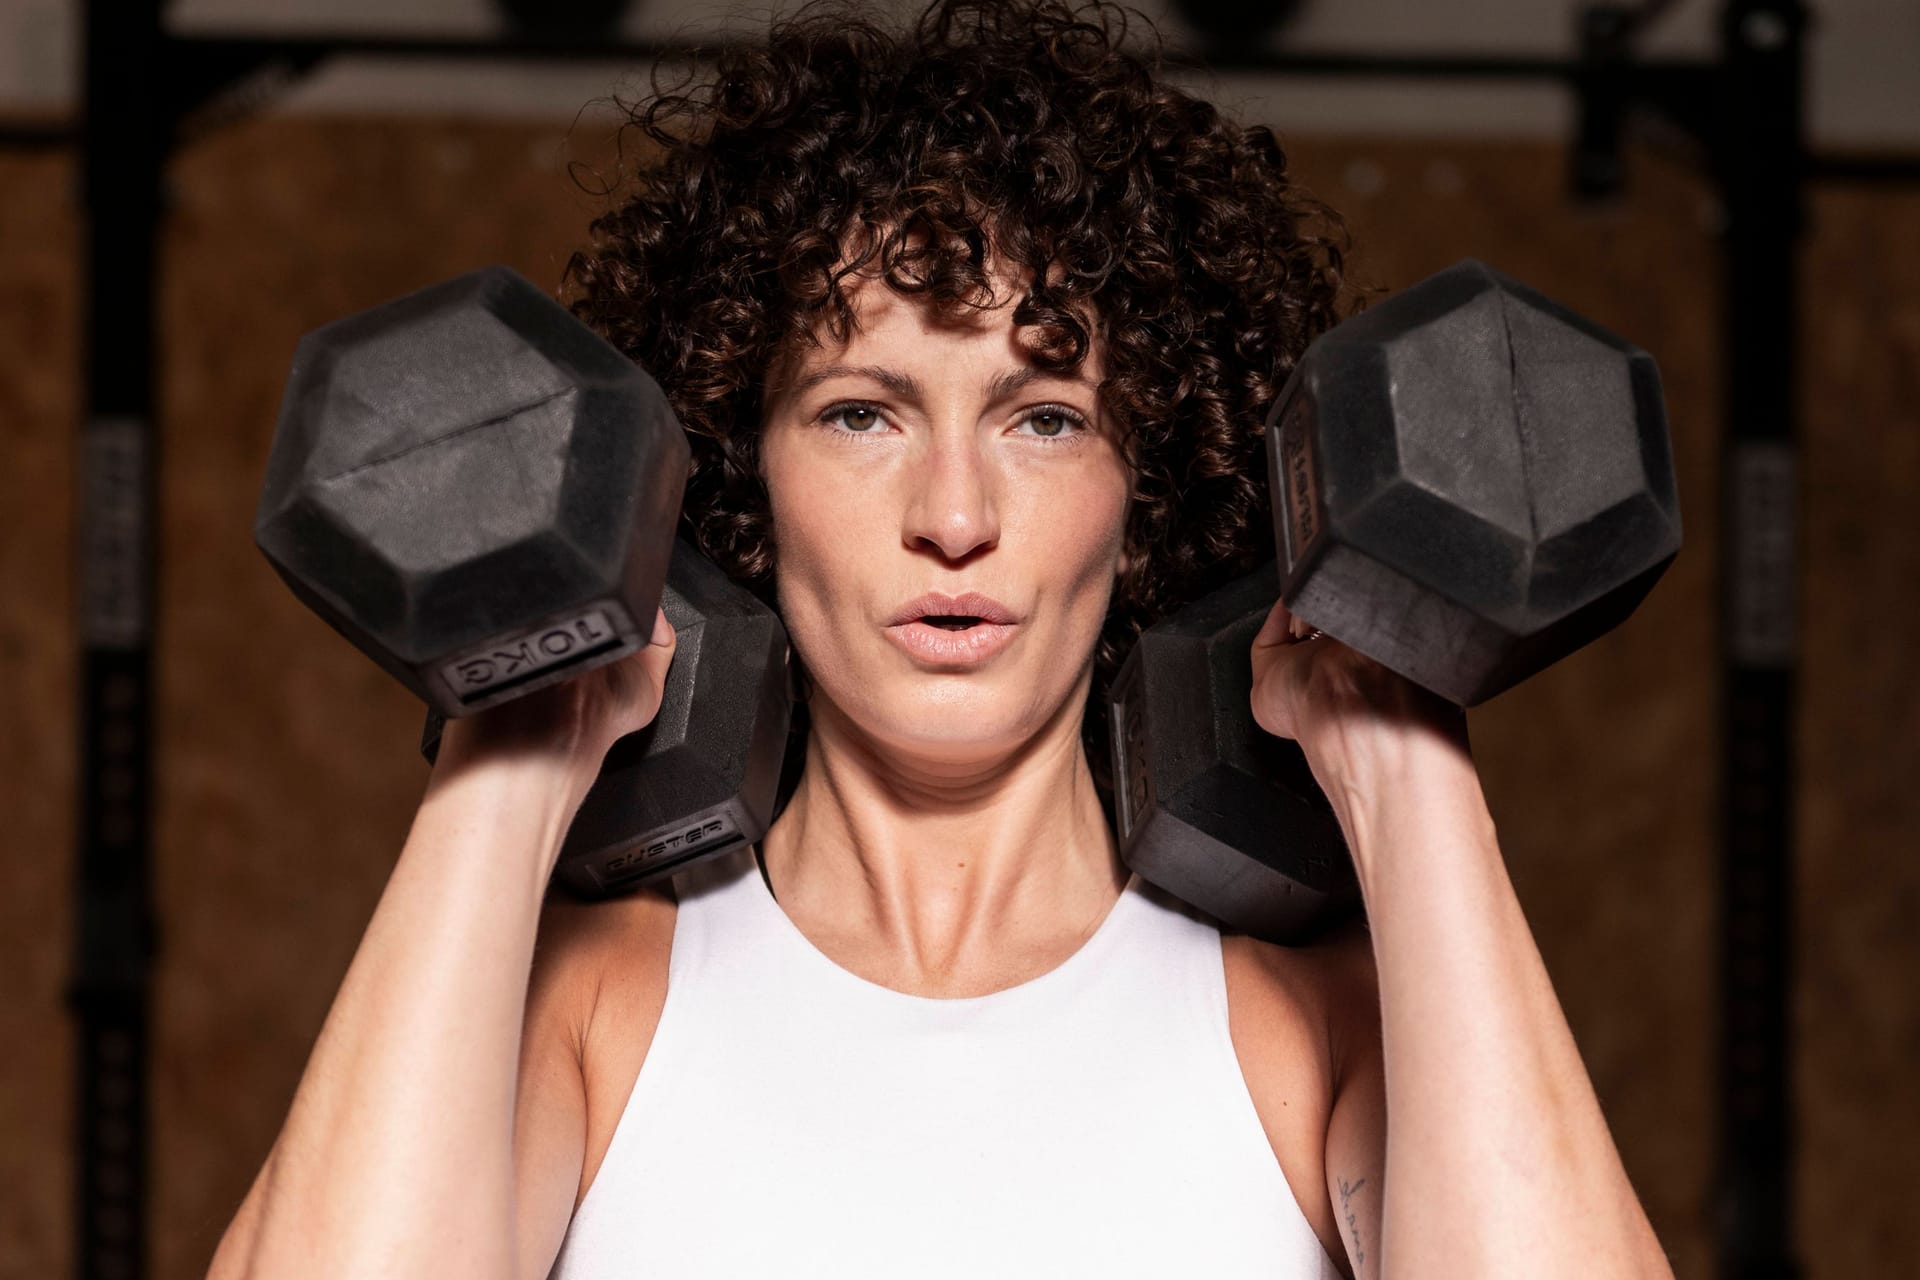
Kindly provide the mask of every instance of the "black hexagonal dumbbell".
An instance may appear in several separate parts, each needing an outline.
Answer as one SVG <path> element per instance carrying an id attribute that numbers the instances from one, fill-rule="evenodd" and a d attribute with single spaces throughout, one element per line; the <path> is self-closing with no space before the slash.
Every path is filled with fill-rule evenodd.
<path id="1" fill-rule="evenodd" d="M 299 598 L 430 705 L 425 748 L 432 755 L 439 716 L 464 716 L 621 658 L 647 644 L 656 607 L 664 607 L 680 641 L 654 725 L 617 743 L 567 836 L 558 878 L 589 896 L 617 891 L 762 834 L 771 817 L 788 728 L 785 631 L 771 610 L 674 537 L 690 454 L 683 429 L 654 380 L 528 281 L 498 266 L 449 281 L 326 326 L 302 339 L 293 363 L 256 519 L 256 542 Z"/>
<path id="2" fill-rule="evenodd" d="M 1128 863 L 1145 877 L 1239 929 L 1278 941 L 1301 937 L 1357 897 L 1343 838 L 1297 747 L 1259 732 L 1249 713 L 1251 641 L 1278 594 L 1300 619 L 1461 706 L 1480 703 L 1603 634 L 1631 613 L 1680 549 L 1678 501 L 1658 372 L 1648 354 L 1486 265 L 1467 260 L 1325 332 L 1304 355 L 1269 414 L 1267 434 L 1278 560 L 1149 629 L 1116 679 L 1111 702 L 1117 827 Z"/>
<path id="3" fill-rule="evenodd" d="M 1272 563 L 1196 601 L 1142 634 L 1110 691 L 1115 825 L 1124 858 L 1141 876 L 1243 931 L 1275 940 L 1298 938 L 1355 900 L 1356 888 L 1345 844 L 1329 803 L 1316 785 L 1297 745 L 1261 731 L 1252 717 L 1250 655 L 1252 641 L 1279 593 L 1279 578 Z"/>

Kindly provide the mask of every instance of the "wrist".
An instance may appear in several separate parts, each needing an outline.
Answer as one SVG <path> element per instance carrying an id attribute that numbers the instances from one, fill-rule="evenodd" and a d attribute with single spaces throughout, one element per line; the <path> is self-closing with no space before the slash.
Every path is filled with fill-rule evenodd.
<path id="1" fill-rule="evenodd" d="M 531 753 L 468 749 L 457 742 L 443 744 L 420 808 L 440 822 L 454 822 L 490 845 L 503 844 L 525 852 L 537 861 L 542 885 L 555 864 L 568 830 L 594 778 L 566 759 Z"/>
<path id="2" fill-rule="evenodd" d="M 1314 768 L 1346 837 L 1364 895 L 1384 859 L 1403 858 L 1415 844 L 1449 849 L 1496 848 L 1492 819 L 1479 778 L 1463 737 L 1437 733 L 1400 735 L 1400 740 L 1346 759 L 1337 770 Z"/>
<path id="3" fill-rule="evenodd" d="M 1315 779 L 1336 810 L 1375 808 L 1402 795 L 1454 788 L 1464 783 L 1479 787 L 1467 740 L 1464 717 L 1455 708 L 1453 720 L 1397 718 L 1365 721 L 1302 747 Z"/>
<path id="4" fill-rule="evenodd" d="M 536 790 L 556 790 L 582 800 L 597 775 L 606 748 L 588 745 L 577 727 L 569 729 L 563 741 L 519 732 L 503 732 L 503 724 L 514 711 L 512 706 L 445 722 L 435 757 L 435 776 L 448 776 L 476 770 L 513 776 L 510 786 Z"/>

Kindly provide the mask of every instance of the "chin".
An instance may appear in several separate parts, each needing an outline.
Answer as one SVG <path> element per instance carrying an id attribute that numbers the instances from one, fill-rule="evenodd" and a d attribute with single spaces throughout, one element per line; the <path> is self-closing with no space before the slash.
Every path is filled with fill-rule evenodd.
<path id="1" fill-rule="evenodd" d="M 1004 692 L 976 684 L 962 689 L 953 677 L 919 674 L 864 687 L 858 700 L 838 702 L 848 720 L 877 742 L 883 750 L 939 763 L 978 763 L 1012 752 L 1039 727 Z"/>

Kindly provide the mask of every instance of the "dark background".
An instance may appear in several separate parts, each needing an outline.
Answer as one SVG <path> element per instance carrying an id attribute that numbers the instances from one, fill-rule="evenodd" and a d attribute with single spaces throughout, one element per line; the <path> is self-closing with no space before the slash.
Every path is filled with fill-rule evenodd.
<path id="1" fill-rule="evenodd" d="M 153 1275 L 197 1276 L 270 1144 L 317 1029 L 403 837 L 424 781 L 415 702 L 293 600 L 251 544 L 254 505 L 292 345 L 310 327 L 478 265 L 503 261 L 550 287 L 601 201 L 567 169 L 613 170 L 605 116 L 572 124 L 467 118 L 451 103 L 439 114 L 270 116 L 221 130 L 181 151 L 171 169 L 161 311 L 162 462 L 155 761 L 156 884 L 161 920 L 153 1057 Z M 1711 1275 L 1718 739 L 1715 626 L 1720 371 L 1718 206 L 1694 167 L 1666 152 L 1630 146 L 1625 194 L 1597 209 L 1570 203 L 1560 142 L 1350 136 L 1276 120 L 1303 179 L 1354 221 L 1361 281 L 1396 288 L 1469 254 L 1514 274 L 1650 350 L 1664 371 L 1688 545 L 1639 613 L 1616 633 L 1472 715 L 1473 742 L 1516 884 L 1636 1187 L 1682 1278 Z M 1909 186 L 1828 184 L 1813 191 L 1802 263 L 1803 580 L 1794 1055 L 1800 1234 L 1809 1277 L 1920 1275 L 1915 1151 L 1920 1148 L 1920 797 L 1920 689 L 1909 669 L 1920 641 L 1920 244 L 1920 195 Z M 72 498 L 80 406 L 77 163 L 70 153 L 0 151 L 0 849 L 0 1277 L 59 1275 L 70 1261 L 71 1029 L 61 995 L 69 972 L 76 729 Z"/>

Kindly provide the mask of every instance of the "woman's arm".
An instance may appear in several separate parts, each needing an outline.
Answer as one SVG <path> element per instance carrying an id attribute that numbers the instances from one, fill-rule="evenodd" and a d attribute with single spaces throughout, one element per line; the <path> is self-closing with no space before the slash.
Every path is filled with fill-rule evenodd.
<path id="1" fill-rule="evenodd" d="M 564 991 L 527 1000 L 542 899 L 566 830 L 612 739 L 651 720 L 674 645 L 664 629 L 661 644 L 574 682 L 449 726 L 436 768 L 401 854 L 327 1018 L 272 1153 L 212 1261 L 213 1278 L 456 1275 L 486 1280 L 543 1272 L 571 1214 L 583 1157 L 585 1101 L 572 1010 Z"/>
<path id="2" fill-rule="evenodd" d="M 1463 753 L 1448 749 L 1438 758 L 1380 778 L 1378 790 L 1341 804 L 1371 924 L 1380 1021 L 1370 1044 L 1365 1027 L 1350 1030 L 1328 1134 L 1326 1175 L 1345 1229 L 1375 1227 L 1379 1270 L 1357 1267 L 1360 1276 L 1671 1277 L 1671 1270 L 1629 1182 L 1582 1061 L 1505 870 L 1473 769 Z M 1377 1123 L 1365 1113 L 1383 1104 L 1386 1140 L 1382 1178 L 1365 1185 Z"/>
<path id="3" fill-rule="evenodd" d="M 499 763 L 435 774 L 402 853 L 328 1015 L 273 1151 L 214 1259 L 211 1278 L 453 1274 L 506 1279 L 514 1274 L 516 1207 L 510 1153 L 522 1015 L 545 877 L 570 810 L 566 787 Z M 564 1224 L 577 1183 L 583 1138 L 584 1092 L 577 1072 L 549 1071 L 540 1117 L 532 1117 L 549 1160 L 548 1178 L 536 1178 L 528 1191 Z"/>
<path id="4" fill-rule="evenodd" d="M 1284 627 L 1263 632 L 1267 703 L 1256 714 L 1300 741 L 1348 836 L 1370 924 L 1371 949 L 1335 965 L 1350 1016 L 1333 1027 L 1338 1075 L 1326 1149 L 1328 1191 L 1360 1277 L 1671 1277 L 1670 1268 L 1630 1184 L 1505 868 L 1457 711 L 1333 641 L 1286 644 Z"/>

